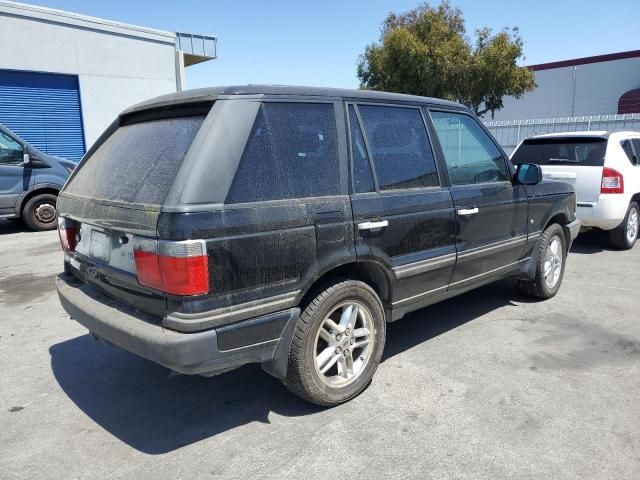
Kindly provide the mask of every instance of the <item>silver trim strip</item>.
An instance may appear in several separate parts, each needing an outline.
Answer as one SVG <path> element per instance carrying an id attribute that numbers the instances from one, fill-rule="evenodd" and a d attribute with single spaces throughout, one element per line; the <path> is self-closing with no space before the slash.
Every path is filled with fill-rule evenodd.
<path id="1" fill-rule="evenodd" d="M 271 313 L 283 309 L 291 307 L 301 290 L 291 292 L 271 297 L 261 299 L 230 307 L 225 307 L 209 311 L 191 314 L 178 312 L 172 312 L 166 315 L 163 321 L 163 325 L 170 328 L 174 328 L 179 331 L 189 331 L 195 329 L 200 329 L 209 328 L 256 316 Z"/>
<path id="2" fill-rule="evenodd" d="M 528 257 L 517 261 L 477 275 L 452 283 L 448 285 L 415 295 L 392 303 L 393 308 L 399 305 L 437 292 L 458 285 L 505 270 L 511 269 L 519 264 L 529 261 L 531 257 Z"/>
<path id="3" fill-rule="evenodd" d="M 528 240 L 532 240 L 538 238 L 542 233 L 542 231 L 536 231 L 538 232 L 533 232 L 528 235 Z"/>
<path id="4" fill-rule="evenodd" d="M 443 290 L 446 290 L 448 287 L 448 285 L 444 285 L 446 286 L 439 287 L 435 289 L 430 290 L 426 292 L 421 293 L 392 303 L 392 306 L 396 306 L 409 301 Z"/>
<path id="5" fill-rule="evenodd" d="M 455 286 L 489 275 L 496 273 L 500 271 L 509 269 L 519 264 L 530 260 L 530 256 L 526 258 L 522 259 L 503 266 L 467 278 L 450 284 L 449 287 Z"/>
<path id="6" fill-rule="evenodd" d="M 451 253 L 428 259 L 397 266 L 392 269 L 397 278 L 400 279 L 419 274 L 424 273 L 455 264 L 457 256 L 457 253 Z"/>
<path id="7" fill-rule="evenodd" d="M 518 237 L 504 241 L 497 242 L 489 245 L 466 250 L 465 250 L 458 254 L 458 259 L 460 260 L 465 259 L 469 257 L 480 255 L 488 254 L 492 251 L 504 247 L 515 246 L 521 243 L 525 243 L 527 240 L 527 235 L 523 235 Z"/>

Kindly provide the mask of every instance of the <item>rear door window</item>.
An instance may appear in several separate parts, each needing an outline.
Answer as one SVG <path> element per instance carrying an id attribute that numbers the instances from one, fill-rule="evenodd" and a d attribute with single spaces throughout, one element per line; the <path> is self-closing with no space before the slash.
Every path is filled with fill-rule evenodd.
<path id="1" fill-rule="evenodd" d="M 640 162 L 640 139 L 633 139 L 633 143 L 635 150 L 635 157 L 636 163 L 635 161 L 634 165 L 638 165 Z"/>
<path id="2" fill-rule="evenodd" d="M 632 142 L 633 141 L 628 139 L 621 142 L 621 146 L 627 157 L 629 161 L 630 162 L 635 165 L 635 156 L 633 148 Z"/>
<path id="3" fill-rule="evenodd" d="M 226 199 L 226 203 L 240 203 L 282 199 L 318 197 L 338 194 L 338 159 L 335 114 L 333 104 L 311 103 L 274 103 L 261 105 Z"/>
<path id="4" fill-rule="evenodd" d="M 205 116 L 170 118 L 121 126 L 88 158 L 84 160 L 72 179 L 65 188 L 66 193 L 90 198 L 145 205 L 161 205 L 166 198 L 191 144 L 203 121 Z"/>
<path id="5" fill-rule="evenodd" d="M 544 166 L 549 165 L 599 166 L 603 166 L 607 143 L 607 139 L 599 138 L 542 138 L 525 140 L 513 155 L 512 160 L 515 164 L 524 163 L 533 163 Z"/>
<path id="6" fill-rule="evenodd" d="M 358 109 L 362 120 L 374 166 L 379 190 L 385 190 L 427 187 L 439 185 L 439 179 L 433 154 L 421 112 L 418 108 L 409 108 L 388 106 L 366 105 L 359 105 Z"/>

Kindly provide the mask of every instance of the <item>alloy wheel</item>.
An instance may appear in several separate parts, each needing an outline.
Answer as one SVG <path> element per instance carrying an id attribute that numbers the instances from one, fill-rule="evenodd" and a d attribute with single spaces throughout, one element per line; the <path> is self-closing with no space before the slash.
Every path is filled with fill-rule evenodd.
<path id="1" fill-rule="evenodd" d="M 629 212 L 625 231 L 626 237 L 629 244 L 632 244 L 636 239 L 638 234 L 639 226 L 639 217 L 637 208 L 632 208 Z"/>
<path id="2" fill-rule="evenodd" d="M 350 301 L 341 304 L 334 308 L 323 320 L 316 334 L 314 346 L 314 363 L 316 372 L 323 383 L 332 387 L 341 387 L 351 384 L 365 369 L 370 360 L 375 338 L 375 331 L 371 313 L 367 307 L 360 302 Z"/>
<path id="3" fill-rule="evenodd" d="M 554 288 L 558 281 L 562 270 L 563 255 L 561 238 L 557 235 L 554 235 L 550 241 L 546 251 L 544 265 L 544 276 L 545 282 L 548 288 Z"/>

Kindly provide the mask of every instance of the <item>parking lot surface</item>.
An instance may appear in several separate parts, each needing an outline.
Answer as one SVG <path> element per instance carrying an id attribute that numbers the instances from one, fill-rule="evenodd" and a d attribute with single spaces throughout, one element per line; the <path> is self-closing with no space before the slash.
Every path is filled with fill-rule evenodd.
<path id="1" fill-rule="evenodd" d="M 630 252 L 610 251 L 601 235 L 587 233 L 578 239 L 569 258 L 562 289 L 551 301 L 533 302 L 517 294 L 511 281 L 500 282 L 417 312 L 389 326 L 385 356 L 370 387 L 361 396 L 338 408 L 322 409 L 304 403 L 255 365 L 212 378 L 174 375 L 162 367 L 92 339 L 80 325 L 70 320 L 59 305 L 53 280 L 63 265 L 56 232 L 34 233 L 0 219 L 0 479 L 89 478 L 298 478 L 449 478 L 640 479 L 640 245 Z"/>

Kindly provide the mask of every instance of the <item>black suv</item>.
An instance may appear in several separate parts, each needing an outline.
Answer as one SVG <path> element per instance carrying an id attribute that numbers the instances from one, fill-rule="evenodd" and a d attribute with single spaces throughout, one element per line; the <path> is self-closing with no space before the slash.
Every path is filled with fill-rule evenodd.
<path id="1" fill-rule="evenodd" d="M 466 107 L 447 101 L 382 92 L 274 86 L 244 86 L 195 90 L 157 98 L 126 110 L 89 151 L 59 196 L 59 233 L 65 253 L 64 272 L 57 279 L 58 296 L 67 312 L 96 336 L 180 373 L 211 375 L 256 361 L 300 396 L 320 405 L 334 405 L 358 395 L 369 383 L 383 354 L 386 325 L 410 312 L 499 279 L 514 275 L 525 293 L 542 298 L 552 297 L 560 287 L 568 249 L 579 230 L 572 186 L 558 182 L 542 182 L 539 166 L 523 164 L 516 171 L 492 137 Z"/>

